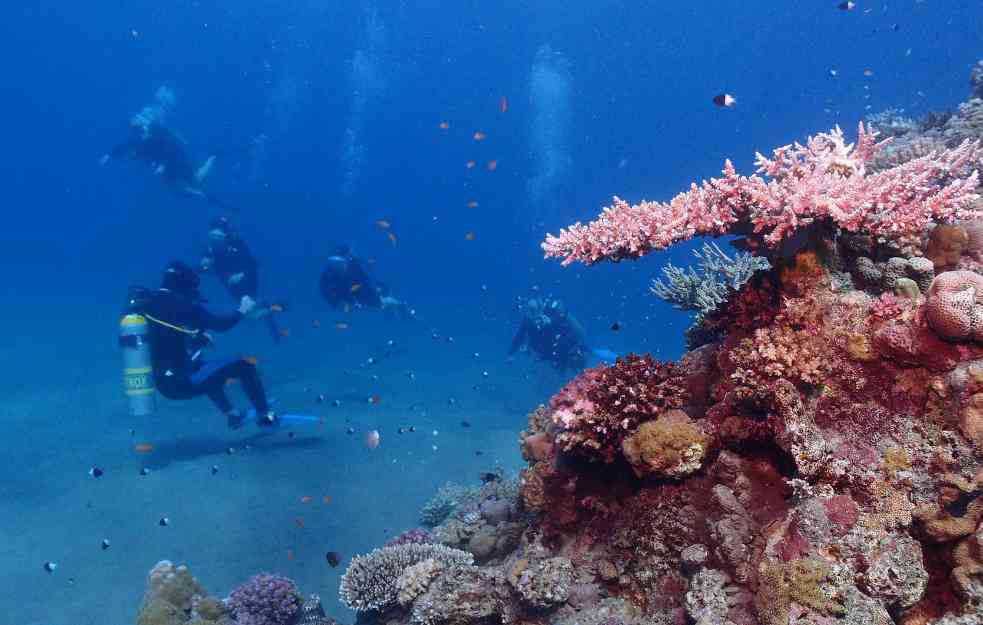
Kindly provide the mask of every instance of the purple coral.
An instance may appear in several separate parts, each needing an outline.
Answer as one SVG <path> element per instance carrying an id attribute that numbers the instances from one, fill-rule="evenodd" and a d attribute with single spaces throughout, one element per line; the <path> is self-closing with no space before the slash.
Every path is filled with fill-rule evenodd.
<path id="1" fill-rule="evenodd" d="M 296 586 L 292 580 L 275 574 L 261 573 L 254 576 L 234 590 L 229 597 L 227 603 L 228 607 L 233 614 L 238 625 L 285 625 L 291 621 L 301 608 L 302 601 Z"/>
<path id="2" fill-rule="evenodd" d="M 391 546 L 405 544 L 432 544 L 436 542 L 432 534 L 424 528 L 417 527 L 403 532 L 386 543 L 385 546 Z"/>

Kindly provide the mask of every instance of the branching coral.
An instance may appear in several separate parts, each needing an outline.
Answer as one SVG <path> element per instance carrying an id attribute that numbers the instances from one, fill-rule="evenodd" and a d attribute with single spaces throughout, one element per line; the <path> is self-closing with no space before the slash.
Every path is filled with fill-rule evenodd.
<path id="1" fill-rule="evenodd" d="M 767 562 L 763 563 L 756 602 L 759 615 L 766 625 L 789 625 L 789 615 L 793 602 L 809 608 L 823 615 L 836 615 L 845 613 L 843 601 L 835 596 L 835 589 L 828 583 L 832 572 L 829 563 L 814 559 L 800 559 L 785 563 L 781 562 Z"/>
<path id="2" fill-rule="evenodd" d="M 751 229 L 773 248 L 800 229 L 818 221 L 830 221 L 843 230 L 883 236 L 896 236 L 920 233 L 934 221 L 983 218 L 969 203 L 976 198 L 977 174 L 973 168 L 983 155 L 978 142 L 967 141 L 952 149 L 918 158 L 877 173 L 867 173 L 866 165 L 885 143 L 876 141 L 876 133 L 860 124 L 856 144 L 847 144 L 840 128 L 811 137 L 805 145 L 795 144 L 774 149 L 772 158 L 757 154 L 758 174 L 747 177 L 738 175 L 730 160 L 725 163 L 722 178 L 712 179 L 676 196 L 669 203 L 645 202 L 633 206 L 616 197 L 597 220 L 588 225 L 574 224 L 555 236 L 549 235 L 542 246 L 547 256 L 562 258 L 564 265 L 577 260 L 587 263 L 638 257 L 699 235 L 716 235 Z"/>
<path id="3" fill-rule="evenodd" d="M 340 589 L 341 600 L 350 608 L 359 611 L 378 609 L 397 602 L 399 594 L 399 578 L 408 568 L 426 560 L 432 560 L 446 566 L 457 565 L 470 565 L 473 561 L 473 556 L 469 553 L 441 545 L 421 544 L 410 543 L 377 549 L 368 554 L 355 557 L 342 577 Z"/>
<path id="4" fill-rule="evenodd" d="M 732 257 L 724 252 L 713 242 L 703 244 L 702 250 L 693 252 L 698 260 L 699 271 L 690 266 L 685 271 L 670 264 L 662 269 L 663 278 L 653 280 L 650 290 L 655 295 L 681 309 L 697 311 L 697 320 L 714 311 L 718 306 L 726 301 L 730 293 L 737 290 L 750 279 L 755 272 L 768 269 L 772 266 L 765 258 L 739 252 Z"/>

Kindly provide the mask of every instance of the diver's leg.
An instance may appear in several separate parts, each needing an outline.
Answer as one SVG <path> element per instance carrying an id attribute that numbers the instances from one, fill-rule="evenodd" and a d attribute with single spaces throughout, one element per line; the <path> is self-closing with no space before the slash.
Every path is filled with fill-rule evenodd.
<path id="1" fill-rule="evenodd" d="M 233 429 L 241 427 L 244 417 L 243 412 L 235 409 L 224 390 L 226 380 L 235 376 L 229 374 L 232 367 L 241 359 L 229 359 L 202 362 L 199 368 L 191 375 L 190 385 L 195 394 L 206 394 L 221 412 L 226 415 L 228 426 Z"/>
<path id="2" fill-rule="evenodd" d="M 270 418 L 271 413 L 269 404 L 266 394 L 255 365 L 242 359 L 235 359 L 220 368 L 210 376 L 209 380 L 216 379 L 224 386 L 224 381 L 229 378 L 238 379 L 247 397 L 255 409 L 258 419 L 261 424 L 274 422 Z M 219 387 L 219 392 L 223 389 Z"/>
<path id="3" fill-rule="evenodd" d="M 210 381 L 206 388 L 206 392 L 208 396 L 212 401 L 223 413 L 228 414 L 234 410 L 233 406 L 231 402 L 224 391 L 225 380 L 222 379 L 214 382 Z"/>
<path id="4" fill-rule="evenodd" d="M 265 390 L 256 368 L 253 364 L 245 361 L 241 361 L 237 367 L 236 372 L 245 393 L 255 408 L 258 418 L 261 419 L 270 413 L 270 408 Z"/>
<path id="5" fill-rule="evenodd" d="M 275 314 L 269 314 L 264 319 L 267 329 L 274 342 L 280 342 L 283 337 L 278 326 L 276 325 Z"/>
<path id="6" fill-rule="evenodd" d="M 208 157 L 204 163 L 198 168 L 195 174 L 195 181 L 200 184 L 207 178 L 214 164 L 215 156 L 213 155 Z"/>

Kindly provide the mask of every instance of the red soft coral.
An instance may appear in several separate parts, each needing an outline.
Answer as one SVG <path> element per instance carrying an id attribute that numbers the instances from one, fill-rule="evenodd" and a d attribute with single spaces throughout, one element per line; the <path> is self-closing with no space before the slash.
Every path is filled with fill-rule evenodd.
<path id="1" fill-rule="evenodd" d="M 620 455 L 621 442 L 636 429 L 640 423 L 653 419 L 666 410 L 680 407 L 686 403 L 689 394 L 686 385 L 685 372 L 676 364 L 656 361 L 650 355 L 638 356 L 630 353 L 610 366 L 604 365 L 587 370 L 565 386 L 551 401 L 554 422 L 564 429 L 555 438 L 564 450 L 578 452 L 590 458 L 611 462 Z"/>

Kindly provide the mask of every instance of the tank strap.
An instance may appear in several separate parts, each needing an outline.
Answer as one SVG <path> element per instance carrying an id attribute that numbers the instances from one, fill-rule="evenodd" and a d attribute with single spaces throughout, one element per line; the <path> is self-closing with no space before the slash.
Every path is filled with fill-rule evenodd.
<path id="1" fill-rule="evenodd" d="M 143 314 L 146 318 L 162 326 L 184 334 L 195 336 L 199 334 L 201 330 L 186 328 L 158 319 L 148 314 Z"/>

